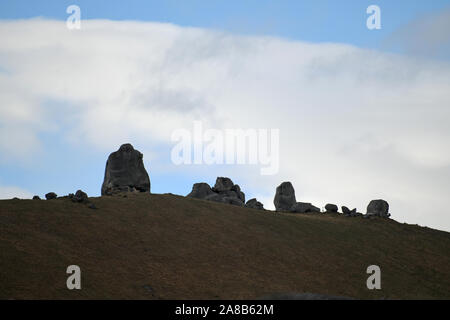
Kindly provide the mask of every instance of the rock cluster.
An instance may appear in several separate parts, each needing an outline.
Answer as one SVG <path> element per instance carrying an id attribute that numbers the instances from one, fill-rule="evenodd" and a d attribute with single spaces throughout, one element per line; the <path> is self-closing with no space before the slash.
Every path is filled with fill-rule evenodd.
<path id="1" fill-rule="evenodd" d="M 291 183 L 292 182 L 283 182 L 277 187 L 275 196 L 274 200 L 274 204 L 277 211 L 286 212 L 301 213 L 305 213 L 320 212 L 320 208 L 316 207 L 310 203 L 302 202 L 296 202 L 295 191 Z"/>
<path id="2" fill-rule="evenodd" d="M 150 192 L 150 181 L 149 176 L 143 164 L 143 154 L 137 150 L 130 144 L 123 144 L 118 151 L 111 153 L 106 164 L 104 180 L 102 185 L 101 194 L 104 195 L 110 195 L 121 192 Z"/>
<path id="3" fill-rule="evenodd" d="M 341 207 L 343 215 L 347 217 L 353 217 L 362 216 L 362 214 L 356 211 L 358 210 L 355 208 L 351 210 L 347 207 L 345 206 L 343 206 Z"/>
<path id="4" fill-rule="evenodd" d="M 81 190 L 77 190 L 75 194 L 70 194 L 68 195 L 69 199 L 71 199 L 72 202 L 83 203 L 84 201 L 84 203 L 88 202 L 88 195 L 84 192 Z"/>
<path id="5" fill-rule="evenodd" d="M 69 194 L 68 197 L 72 202 L 78 203 L 82 203 L 86 205 L 87 205 L 88 208 L 93 209 L 97 209 L 97 208 L 93 203 L 89 201 L 89 198 L 87 194 L 81 190 L 77 190 L 75 194 Z"/>
<path id="6" fill-rule="evenodd" d="M 212 189 L 207 183 L 194 183 L 191 193 L 186 196 L 200 199 L 213 201 L 235 205 L 240 206 L 245 206 L 245 195 L 237 184 L 234 184 L 230 178 L 222 177 L 217 177 L 215 185 Z"/>

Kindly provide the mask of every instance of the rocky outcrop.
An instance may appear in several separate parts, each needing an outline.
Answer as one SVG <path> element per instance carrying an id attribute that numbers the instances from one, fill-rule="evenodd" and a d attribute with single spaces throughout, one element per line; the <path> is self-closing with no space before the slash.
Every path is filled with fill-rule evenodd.
<path id="1" fill-rule="evenodd" d="M 49 200 L 56 199 L 57 198 L 57 194 L 53 192 L 50 192 L 46 194 L 45 197 L 48 201 Z"/>
<path id="2" fill-rule="evenodd" d="M 275 196 L 274 200 L 274 204 L 276 209 L 276 211 L 298 213 L 319 213 L 321 210 L 310 203 L 300 202 L 296 202 L 295 191 L 291 183 L 292 182 L 283 182 L 277 187 Z"/>
<path id="3" fill-rule="evenodd" d="M 390 217 L 389 209 L 389 205 L 387 201 L 380 199 L 376 199 L 378 200 L 371 200 L 367 208 L 367 212 L 366 215 L 369 216 L 376 216 L 386 218 Z"/>
<path id="4" fill-rule="evenodd" d="M 329 213 L 337 213 L 338 211 L 338 206 L 334 204 L 326 204 L 325 207 L 326 212 Z"/>
<path id="5" fill-rule="evenodd" d="M 150 192 L 150 181 L 149 176 L 143 164 L 143 154 L 133 148 L 132 144 L 123 144 L 118 151 L 111 153 L 106 164 L 104 180 L 101 191 L 101 195 L 109 195 L 121 192 Z"/>
<path id="6" fill-rule="evenodd" d="M 80 203 L 82 202 L 86 202 L 88 201 L 88 197 L 86 193 L 81 190 L 77 190 L 75 194 L 70 194 L 69 197 L 72 201 L 72 202 L 76 202 Z"/>
<path id="7" fill-rule="evenodd" d="M 210 195 L 214 194 L 214 193 L 208 183 L 195 183 L 192 188 L 192 191 L 186 196 L 189 197 L 201 199 L 204 199 Z"/>
<path id="8" fill-rule="evenodd" d="M 362 216 L 362 213 L 357 212 L 357 209 L 355 208 L 351 210 L 347 207 L 346 206 L 342 206 L 342 212 L 345 217 L 355 217 Z"/>
<path id="9" fill-rule="evenodd" d="M 218 177 L 215 184 L 212 189 L 207 183 L 198 183 L 194 184 L 191 193 L 188 194 L 187 197 L 202 199 L 212 201 L 224 203 L 240 206 L 244 206 L 245 202 L 245 195 L 237 184 L 234 184 L 230 178 L 222 177 Z"/>
<path id="10" fill-rule="evenodd" d="M 295 191 L 291 183 L 292 182 L 283 182 L 276 188 L 276 192 L 274 200 L 274 204 L 276 209 L 276 211 L 290 211 L 292 207 L 296 202 Z"/>
<path id="11" fill-rule="evenodd" d="M 244 207 L 246 207 L 259 210 L 264 210 L 263 204 L 260 202 L 255 198 L 248 200 Z"/>
<path id="12" fill-rule="evenodd" d="M 290 212 L 297 213 L 320 213 L 320 209 L 319 208 L 314 206 L 311 203 L 297 202 L 291 207 Z"/>

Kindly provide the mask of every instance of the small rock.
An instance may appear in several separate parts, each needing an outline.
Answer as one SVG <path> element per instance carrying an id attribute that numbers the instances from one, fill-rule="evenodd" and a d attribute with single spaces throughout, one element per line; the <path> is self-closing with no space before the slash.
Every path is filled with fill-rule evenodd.
<path id="1" fill-rule="evenodd" d="M 53 192 L 50 192 L 45 195 L 45 196 L 47 200 L 57 199 L 55 198 L 57 198 L 57 194 Z"/>
<path id="2" fill-rule="evenodd" d="M 329 213 L 337 213 L 338 211 L 338 206 L 334 204 L 327 204 L 325 207 L 326 212 Z"/>
<path id="3" fill-rule="evenodd" d="M 263 204 L 260 202 L 255 198 L 248 200 L 244 207 L 246 207 L 259 210 L 264 210 Z"/>
<path id="4" fill-rule="evenodd" d="M 88 197 L 86 193 L 81 190 L 77 190 L 75 194 L 75 195 L 72 196 L 71 200 L 74 202 L 79 202 L 77 203 L 86 202 L 88 199 Z"/>
<path id="5" fill-rule="evenodd" d="M 88 208 L 93 209 L 97 209 L 97 206 L 96 208 L 95 204 L 92 203 L 88 203 L 87 206 Z"/>

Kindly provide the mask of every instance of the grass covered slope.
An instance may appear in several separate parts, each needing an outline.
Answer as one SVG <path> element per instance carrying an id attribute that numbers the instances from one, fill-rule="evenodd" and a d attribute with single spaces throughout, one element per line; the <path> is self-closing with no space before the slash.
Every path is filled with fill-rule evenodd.
<path id="1" fill-rule="evenodd" d="M 422 227 L 400 224 L 392 220 L 349 218 L 333 215 L 279 214 L 171 195 L 131 194 L 125 198 L 121 196 L 91 198 L 98 210 L 64 199 L 47 201 L 17 200 L 0 201 L 0 299 L 21 299 L 25 298 L 88 299 L 239 299 L 257 298 L 268 294 L 287 292 L 308 292 L 360 298 L 450 298 L 450 234 Z M 81 267 L 82 289 L 69 291 L 66 287 L 66 267 L 73 264 Z M 367 290 L 366 285 L 366 267 L 373 264 L 380 265 L 382 290 Z"/>

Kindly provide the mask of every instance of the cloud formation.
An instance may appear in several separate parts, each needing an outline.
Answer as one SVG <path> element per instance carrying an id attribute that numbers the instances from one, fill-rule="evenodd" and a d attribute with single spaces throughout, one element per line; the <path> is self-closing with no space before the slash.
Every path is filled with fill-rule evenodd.
<path id="1" fill-rule="evenodd" d="M 239 177 L 244 190 L 266 199 L 265 208 L 274 206 L 267 202 L 278 184 L 288 179 L 293 182 L 299 201 L 314 202 L 318 207 L 330 202 L 357 208 L 363 212 L 370 199 L 383 198 L 389 201 L 394 219 L 450 230 L 450 217 L 445 211 L 450 184 L 449 116 L 450 94 L 450 65 L 444 61 L 434 61 L 361 49 L 350 45 L 332 43 L 318 44 L 289 41 L 280 38 L 241 36 L 215 31 L 174 26 L 169 24 L 98 20 L 82 21 L 82 29 L 69 31 L 63 21 L 34 19 L 0 22 L 0 137 L 0 161 L 11 163 L 42 151 L 41 134 L 62 136 L 69 145 L 80 143 L 100 151 L 113 151 L 124 141 L 138 141 L 141 150 L 158 150 L 163 153 L 154 167 L 165 167 L 176 172 L 198 172 L 198 167 L 183 166 L 175 167 L 170 162 L 171 133 L 178 128 L 192 128 L 193 121 L 201 120 L 206 128 L 223 130 L 227 128 L 280 129 L 280 171 L 278 175 L 261 177 L 258 169 L 252 170 L 239 166 L 226 169 L 231 177 Z M 205 166 L 200 169 L 209 172 L 217 168 Z"/>

